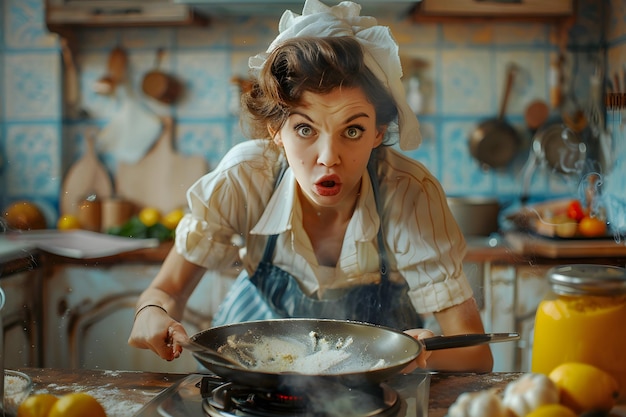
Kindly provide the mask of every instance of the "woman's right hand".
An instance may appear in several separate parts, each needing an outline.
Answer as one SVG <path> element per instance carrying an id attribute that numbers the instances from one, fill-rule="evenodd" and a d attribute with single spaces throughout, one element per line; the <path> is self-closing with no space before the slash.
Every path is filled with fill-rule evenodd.
<path id="1" fill-rule="evenodd" d="M 136 316 L 128 342 L 130 346 L 143 349 L 150 349 L 164 359 L 170 361 L 179 357 L 182 352 L 182 348 L 175 340 L 184 340 L 188 337 L 183 325 L 170 317 L 165 310 L 158 307 L 150 306 L 140 311 Z"/>

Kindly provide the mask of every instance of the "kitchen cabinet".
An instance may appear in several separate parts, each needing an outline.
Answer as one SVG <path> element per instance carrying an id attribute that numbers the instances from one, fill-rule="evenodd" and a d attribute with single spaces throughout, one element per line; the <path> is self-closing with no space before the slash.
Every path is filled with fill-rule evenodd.
<path id="1" fill-rule="evenodd" d="M 15 369 L 26 366 L 39 366 L 41 362 L 41 302 L 40 298 L 41 270 L 35 269 L 14 273 L 0 278 L 0 285 L 5 293 L 6 301 L 1 313 L 2 318 L 4 341 L 4 367 L 10 369 Z"/>
<path id="2" fill-rule="evenodd" d="M 160 265 L 140 264 L 84 265 L 58 264 L 47 269 L 44 285 L 45 301 L 44 305 L 45 325 L 44 337 L 45 355 L 45 366 L 57 368 L 114 369 L 167 372 L 192 372 L 199 367 L 192 355 L 186 352 L 177 360 L 170 362 L 164 361 L 151 351 L 130 347 L 127 342 L 132 326 L 136 302 L 139 295 L 148 285 L 159 269 Z M 192 295 L 182 323 L 190 334 L 209 327 L 216 306 L 214 299 L 227 289 L 227 283 L 221 288 L 217 278 L 206 276 Z"/>

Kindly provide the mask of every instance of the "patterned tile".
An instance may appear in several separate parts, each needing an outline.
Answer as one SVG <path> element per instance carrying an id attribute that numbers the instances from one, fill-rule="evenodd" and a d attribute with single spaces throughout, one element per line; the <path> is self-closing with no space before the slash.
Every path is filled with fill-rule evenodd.
<path id="1" fill-rule="evenodd" d="M 176 136 L 177 148 L 180 153 L 187 154 L 198 154 L 202 155 L 207 159 L 210 169 L 214 168 L 225 153 L 232 147 L 233 143 L 224 124 L 219 122 L 213 123 L 202 123 L 188 122 L 177 126 Z"/>
<path id="2" fill-rule="evenodd" d="M 4 90 L 7 97 L 11 97 L 11 100 L 6 100 L 5 116 L 7 120 L 59 119 L 61 114 L 60 65 L 59 53 L 52 51 L 41 53 L 30 52 L 20 53 L 6 53 L 5 58 Z"/>
<path id="3" fill-rule="evenodd" d="M 461 121 L 457 122 L 453 121 L 448 121 L 443 123 L 442 136 L 446 138 L 445 146 L 442 151 L 441 174 L 442 184 L 448 195 L 489 194 L 492 190 L 493 172 L 489 170 L 484 170 L 476 160 L 471 155 L 469 150 L 468 135 L 476 127 L 474 123 Z"/>
<path id="4" fill-rule="evenodd" d="M 2 29 L 7 47 L 14 49 L 31 49 L 50 48 L 55 46 L 57 41 L 57 36 L 48 32 L 44 21 L 43 4 L 42 0 L 4 0 L 4 10 L 5 15 Z"/>
<path id="5" fill-rule="evenodd" d="M 7 196 L 38 196 L 57 197 L 60 190 L 61 174 L 60 158 L 61 154 L 59 131 L 58 125 L 50 124 L 11 124 L 7 126 L 6 151 L 7 170 L 6 183 Z"/>
<path id="6" fill-rule="evenodd" d="M 438 86 L 441 97 L 441 107 L 438 111 L 448 115 L 483 115 L 495 114 L 497 107 L 496 94 L 500 92 L 499 84 L 494 82 L 495 77 L 493 73 L 492 65 L 488 65 L 494 60 L 493 54 L 487 51 L 478 50 L 457 49 L 453 50 L 445 50 L 441 52 L 441 71 L 439 75 Z"/>
<path id="7" fill-rule="evenodd" d="M 228 116 L 229 90 L 229 81 L 231 72 L 229 55 L 225 52 L 213 51 L 189 52 L 185 51 L 178 54 L 177 64 L 180 72 L 184 72 L 184 79 L 186 95 L 185 99 L 178 107 L 178 113 L 180 117 L 193 118 L 205 118 L 224 117 Z"/>

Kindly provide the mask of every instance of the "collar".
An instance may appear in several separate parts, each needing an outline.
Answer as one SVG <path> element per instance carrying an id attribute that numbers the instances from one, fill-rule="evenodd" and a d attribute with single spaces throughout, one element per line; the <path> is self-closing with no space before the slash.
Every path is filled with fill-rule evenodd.
<path id="1" fill-rule="evenodd" d="M 297 183 L 292 171 L 289 167 L 285 173 L 282 180 L 276 188 L 259 220 L 251 231 L 252 234 L 265 235 L 271 235 L 284 233 L 294 228 L 293 220 L 302 216 L 295 213 L 301 213 L 301 208 L 297 193 Z M 353 215 L 348 226 L 348 232 L 352 234 L 355 242 L 365 242 L 372 241 L 376 236 L 380 222 L 380 218 L 378 214 L 370 177 L 366 174 L 362 178 L 359 198 Z"/>

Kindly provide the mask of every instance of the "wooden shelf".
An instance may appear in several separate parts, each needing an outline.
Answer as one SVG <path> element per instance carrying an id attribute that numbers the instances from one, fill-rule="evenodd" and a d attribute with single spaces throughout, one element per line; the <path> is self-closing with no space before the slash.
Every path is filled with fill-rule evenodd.
<path id="1" fill-rule="evenodd" d="M 483 1 L 479 0 L 422 0 L 415 8 L 412 15 L 413 20 L 417 22 L 435 22 L 439 23 L 454 22 L 486 22 L 503 21 L 558 23 L 574 17 L 574 0 L 523 0 L 519 2 L 509 2 L 502 0 Z"/>

